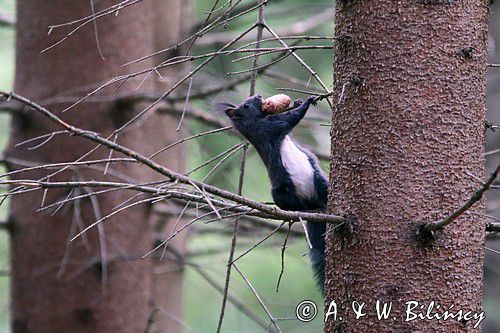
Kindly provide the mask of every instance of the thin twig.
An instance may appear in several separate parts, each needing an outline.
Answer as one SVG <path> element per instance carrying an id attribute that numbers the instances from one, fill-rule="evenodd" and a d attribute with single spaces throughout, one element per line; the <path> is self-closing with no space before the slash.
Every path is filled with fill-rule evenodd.
<path id="1" fill-rule="evenodd" d="M 500 232 L 500 223 L 486 223 L 486 231 L 489 232 Z"/>
<path id="2" fill-rule="evenodd" d="M 210 285 L 217 291 L 220 293 L 223 293 L 223 287 L 219 285 L 219 283 L 212 278 L 198 265 L 185 260 L 183 256 L 175 248 L 169 247 L 168 250 L 173 253 L 177 260 L 182 263 L 192 268 Z M 230 293 L 227 297 L 228 302 L 232 304 L 242 313 L 257 323 L 258 325 L 267 330 L 268 326 L 263 320 L 250 309 L 249 309 L 245 303 L 237 299 L 233 296 Z M 273 326 L 271 332 L 276 332 Z"/>
<path id="3" fill-rule="evenodd" d="M 294 52 L 292 54 L 303 67 L 310 73 L 321 86 L 325 91 L 327 93 L 331 93 L 331 92 L 323 82 L 316 72 L 300 57 Z M 265 27 L 274 37 L 278 38 L 278 40 L 284 47 L 288 47 L 288 46 L 268 25 L 265 25 Z M 327 100 L 331 107 L 331 101 Z"/>
<path id="4" fill-rule="evenodd" d="M 427 223 L 423 226 L 424 230 L 429 231 L 435 231 L 443 228 L 451 223 L 459 217 L 470 208 L 483 197 L 484 193 L 489 189 L 491 185 L 497 177 L 500 170 L 500 165 L 498 165 L 488 180 L 484 183 L 482 187 L 477 190 L 472 197 L 459 208 L 446 218 L 441 220 Z"/>
<path id="5" fill-rule="evenodd" d="M 251 290 L 257 299 L 259 303 L 264 310 L 271 322 L 278 331 L 279 332 L 281 332 L 281 330 L 277 324 L 276 321 L 265 304 L 262 299 L 259 295 L 256 290 L 248 279 L 235 264 L 234 267 L 236 271 L 237 271 Z"/>
<path id="6" fill-rule="evenodd" d="M 245 143 L 243 142 L 244 143 L 239 143 L 214 156 L 212 157 L 208 160 L 202 163 L 190 170 L 184 174 L 189 175 L 198 170 L 219 159 L 227 155 L 239 150 L 244 147 Z"/>
<path id="7" fill-rule="evenodd" d="M 300 39 L 309 40 L 309 36 L 290 36 L 291 34 L 295 35 L 307 32 L 328 21 L 330 21 L 333 16 L 332 12 L 328 10 L 325 10 L 317 14 L 312 15 L 301 21 L 277 30 L 276 31 L 282 40 L 291 39 Z M 223 43 L 231 39 L 233 34 L 229 32 L 213 32 L 204 36 L 204 38 L 198 42 L 198 46 L 204 46 Z M 262 39 L 263 43 L 265 41 L 276 40 L 275 38 Z"/>
<path id="8" fill-rule="evenodd" d="M 225 22 L 221 22 L 222 18 L 226 15 L 231 12 L 232 9 L 243 0 L 237 0 L 234 4 L 227 9 L 223 14 L 219 16 L 211 23 L 207 25 L 202 29 L 198 29 L 195 33 L 181 41 L 170 47 L 162 50 L 157 51 L 153 53 L 131 61 L 122 66 L 125 66 L 139 62 L 158 55 L 178 48 L 188 42 L 224 24 Z M 226 22 L 236 19 L 257 9 L 261 5 L 257 5 L 226 19 Z"/>
<path id="9" fill-rule="evenodd" d="M 285 253 L 286 247 L 290 233 L 291 227 L 291 223 L 289 223 L 288 227 L 288 231 L 287 233 L 281 249 L 281 268 L 279 276 L 277 282 L 276 289 L 276 293 L 277 291 L 278 293 L 281 280 L 284 273 L 285 265 Z"/>
<path id="10" fill-rule="evenodd" d="M 192 85 L 193 81 L 193 77 L 192 77 L 189 79 L 188 90 L 186 94 L 186 97 L 182 112 L 181 117 L 178 124 L 176 131 L 177 133 L 180 129 L 185 116 L 187 105 L 188 105 L 191 92 Z"/>
<path id="11" fill-rule="evenodd" d="M 100 56 L 103 61 L 105 61 L 105 58 L 101 47 L 100 44 L 97 25 L 97 21 L 95 18 L 92 20 L 93 24 L 94 32 L 96 43 L 97 48 Z M 90 2 L 91 9 L 93 17 L 94 15 L 95 17 L 95 9 L 94 0 L 89 0 Z"/>
<path id="12" fill-rule="evenodd" d="M 216 9 L 217 5 L 220 0 L 215 0 L 212 7 L 208 13 L 207 16 L 201 26 L 199 30 L 203 30 L 210 19 L 212 15 Z M 193 39 L 191 41 L 187 49 L 186 54 L 190 54 L 189 53 L 193 45 L 196 41 L 198 37 L 203 36 L 199 34 L 195 34 Z"/>
<path id="13" fill-rule="evenodd" d="M 215 133 L 219 133 L 228 130 L 232 128 L 232 126 L 226 126 L 224 127 L 219 128 L 212 130 L 206 131 L 199 133 L 195 134 L 191 136 L 180 139 L 159 150 L 153 154 L 149 157 L 150 159 L 155 157 L 165 151 L 177 145 L 193 139 Z"/>
<path id="14" fill-rule="evenodd" d="M 287 222 L 282 222 L 282 223 L 267 235 L 262 239 L 256 243 L 252 245 L 249 249 L 245 251 L 233 260 L 232 261 L 232 262 L 228 264 L 228 266 L 239 260 L 246 255 L 252 251 L 268 239 L 273 235 L 279 230 L 283 227 L 282 226 Z"/>
<path id="15" fill-rule="evenodd" d="M 105 16 L 110 15 L 117 13 L 121 10 L 138 3 L 144 0 L 126 0 L 114 5 L 109 7 L 98 12 L 82 18 L 73 21 L 55 25 L 49 26 L 48 34 L 51 34 L 53 30 L 61 27 L 75 25 L 73 24 L 78 24 L 77 27 L 72 30 L 62 38 L 57 41 L 41 51 L 42 54 L 62 43 L 82 28 L 88 24 L 96 20 Z"/>
<path id="16" fill-rule="evenodd" d="M 233 234 L 226 272 L 223 298 L 220 313 L 217 329 L 217 333 L 221 332 L 227 298 L 227 294 L 229 289 L 231 271 L 236 245 L 238 229 L 240 219 L 238 216 L 235 220 L 233 228 Z M 260 41 L 262 38 L 262 30 L 264 22 L 264 6 L 267 1 L 265 0 L 259 0 L 259 6 L 258 18 L 255 26 L 257 26 L 257 40 L 256 49 L 260 49 Z M 240 174 L 238 188 L 238 195 L 242 195 L 246 162 L 249 145 L 248 141 L 245 141 L 243 145 L 243 152 L 240 167 Z M 253 63 L 253 69 L 250 82 L 250 95 L 254 95 L 257 75 L 257 57 L 255 57 Z"/>

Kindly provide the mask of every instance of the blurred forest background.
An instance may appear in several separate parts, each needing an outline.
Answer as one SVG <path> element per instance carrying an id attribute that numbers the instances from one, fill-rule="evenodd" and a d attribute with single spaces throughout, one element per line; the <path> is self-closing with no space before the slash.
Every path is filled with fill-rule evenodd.
<path id="1" fill-rule="evenodd" d="M 295 306 L 306 298 L 322 305 L 321 296 L 314 283 L 307 256 L 307 245 L 304 239 L 291 238 L 287 247 L 285 272 L 278 294 L 275 290 L 281 267 L 281 248 L 284 238 L 283 233 L 274 236 L 263 246 L 252 252 L 241 261 L 240 267 L 265 299 L 273 314 L 279 318 L 291 318 L 280 325 L 287 332 L 319 332 L 322 326 L 322 312 L 312 323 L 301 323 L 294 319 Z M 211 286 L 193 269 L 187 266 L 185 271 L 183 324 L 186 332 L 200 332 L 215 331 L 220 307 L 221 294 Z M 278 29 L 291 26 L 300 20 L 317 15 L 318 24 L 307 35 L 332 35 L 333 2 L 329 0 L 288 0 L 275 2 L 266 9 L 266 19 L 270 25 Z M 213 279 L 223 285 L 227 255 L 230 245 L 230 233 L 192 233 L 188 241 L 188 252 L 192 254 L 190 261 L 204 267 Z M 486 250 L 486 281 L 484 294 L 486 317 L 484 331 L 500 332 L 500 255 Z M 330 112 L 326 103 L 320 103 L 314 113 L 308 113 L 309 125 L 301 127 L 293 133 L 298 140 L 324 154 L 329 154 L 329 127 L 323 125 L 329 122 Z M 292 83 L 285 85 L 279 74 L 289 76 L 306 82 L 310 80 L 308 73 L 301 69 L 294 60 L 290 57 L 271 69 L 270 75 L 259 77 L 256 90 L 265 96 L 277 93 L 276 88 L 289 87 Z M 188 143 L 188 170 L 239 142 L 233 136 L 221 134 Z M 9 272 L 8 233 L 0 231 L 0 332 L 9 332 Z M 246 176 L 245 191 L 246 196 L 259 201 L 271 201 L 268 182 L 265 170 L 255 151 L 251 150 Z M 0 90 L 11 90 L 13 81 L 15 54 L 14 50 L 15 32 L 12 28 L 0 26 Z M 224 57 L 219 57 L 195 79 L 204 81 L 208 85 L 230 79 L 226 73 L 249 69 L 248 63 L 226 61 Z M 299 54 L 315 69 L 329 88 L 332 84 L 332 51 L 328 50 L 305 50 Z M 234 157 L 209 179 L 210 183 L 236 192 L 239 170 L 239 159 Z M 226 332 L 257 332 L 263 330 L 229 303 L 224 326 Z M 489 70 L 488 119 L 495 123 L 500 123 L 500 117 L 497 111 L 500 104 L 500 69 L 493 68 Z M 500 63 L 500 4 L 496 3 L 491 17 L 490 30 L 490 62 Z M 223 94 L 195 103 L 198 108 L 212 112 L 215 102 L 226 101 L 238 102 L 248 95 L 248 84 L 241 84 L 230 94 Z M 239 277 L 235 276 L 231 283 L 231 292 L 257 313 L 261 313 L 262 309 L 253 295 Z M 230 23 L 226 29 L 218 28 L 221 33 L 232 32 L 233 36 L 245 26 L 255 21 L 257 13 L 255 12 Z M 207 12 L 212 5 L 211 1 L 194 0 L 194 22 L 203 22 Z M 9 132 L 9 116 L 0 112 L 0 152 L 5 147 Z M 0 0 L 0 8 L 5 12 L 15 14 L 15 0 Z M 498 134 L 490 133 L 486 150 L 491 150 L 500 146 Z M 199 39 L 202 46 L 195 46 L 194 53 L 203 53 L 221 47 L 212 45 L 203 46 L 203 39 Z M 189 125 L 195 133 L 203 131 L 203 125 L 190 120 Z M 0 220 L 6 220 L 8 204 L 0 206 Z M 493 216 L 499 205 L 494 205 L 495 200 L 490 200 L 489 211 Z M 242 241 L 238 251 L 243 251 L 252 243 Z M 495 246 L 495 239 L 490 239 L 488 247 L 499 250 L 500 246 Z M 314 45 L 330 45 L 331 41 L 314 41 Z M 489 163 L 498 164 L 498 158 L 489 155 Z M 294 98 L 305 97 L 301 94 L 289 93 Z M 493 192 L 489 194 L 493 199 L 497 195 Z M 193 178 L 204 178 L 194 173 Z M 326 171 L 329 166 L 324 162 L 323 166 Z M 218 226 L 223 232 L 225 226 Z M 216 117 L 224 117 L 214 112 Z M 230 225 L 225 230 L 233 230 Z"/>

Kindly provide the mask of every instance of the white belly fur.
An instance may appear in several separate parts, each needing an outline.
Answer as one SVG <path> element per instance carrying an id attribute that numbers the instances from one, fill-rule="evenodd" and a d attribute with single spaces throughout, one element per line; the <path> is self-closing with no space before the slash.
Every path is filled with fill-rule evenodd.
<path id="1" fill-rule="evenodd" d="M 314 199 L 315 195 L 314 182 L 314 170 L 306 154 L 300 150 L 288 136 L 286 136 L 281 143 L 280 151 L 282 163 L 289 174 L 299 196 L 305 199 Z"/>

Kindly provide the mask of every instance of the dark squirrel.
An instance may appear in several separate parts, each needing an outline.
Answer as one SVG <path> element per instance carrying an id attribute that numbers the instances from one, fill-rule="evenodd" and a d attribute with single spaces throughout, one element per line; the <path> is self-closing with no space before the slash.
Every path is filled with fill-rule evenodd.
<path id="1" fill-rule="evenodd" d="M 321 168 L 315 155 L 295 142 L 289 135 L 292 130 L 302 119 L 311 104 L 316 104 L 317 98 L 312 96 L 304 101 L 300 99 L 295 100 L 291 109 L 282 113 L 270 115 L 262 112 L 262 95 L 255 95 L 247 99 L 238 106 L 228 103 L 219 104 L 218 108 L 224 111 L 235 127 L 256 149 L 266 167 L 272 187 L 271 194 L 276 205 L 281 209 L 293 211 L 320 211 L 326 209 L 327 199 L 328 180 Z M 315 275 L 319 286 L 323 291 L 325 264 L 325 244 L 324 235 L 327 227 L 324 223 L 312 222 L 307 222 L 307 231 L 312 248 L 309 253 Z"/>

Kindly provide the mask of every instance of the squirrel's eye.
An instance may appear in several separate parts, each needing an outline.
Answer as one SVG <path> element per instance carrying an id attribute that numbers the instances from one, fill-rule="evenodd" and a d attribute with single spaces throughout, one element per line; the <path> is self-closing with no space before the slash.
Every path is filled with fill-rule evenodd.
<path id="1" fill-rule="evenodd" d="M 248 104 L 250 103 L 244 103 L 244 108 L 247 109 L 248 109 L 250 105 Z"/>

